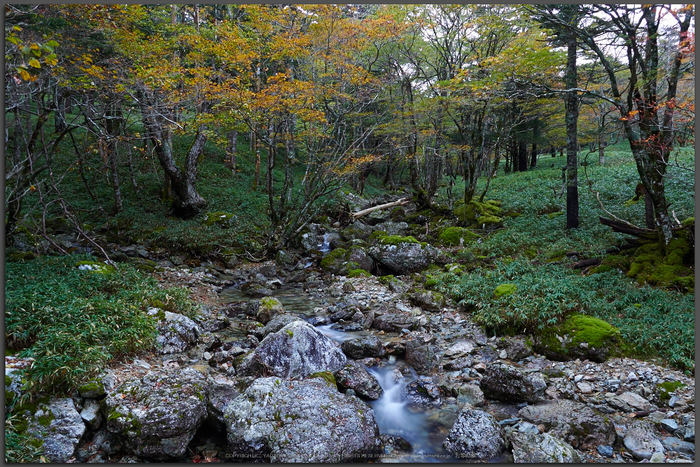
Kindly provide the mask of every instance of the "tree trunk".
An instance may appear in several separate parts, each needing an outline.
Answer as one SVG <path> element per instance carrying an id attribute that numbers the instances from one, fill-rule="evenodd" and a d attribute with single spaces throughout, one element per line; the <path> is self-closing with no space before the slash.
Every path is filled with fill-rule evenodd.
<path id="1" fill-rule="evenodd" d="M 532 143 L 531 155 L 531 159 L 530 168 L 534 168 L 536 167 L 537 159 L 537 145 L 536 143 Z"/>
<path id="2" fill-rule="evenodd" d="M 518 171 L 523 172 L 527 171 L 528 167 L 527 148 L 525 141 L 518 141 Z"/>
<path id="3" fill-rule="evenodd" d="M 604 166 L 605 164 L 605 150 L 606 142 L 601 138 L 598 148 L 599 158 L 599 165 Z"/>
<path id="4" fill-rule="evenodd" d="M 233 130 L 228 133 L 228 145 L 227 150 L 228 158 L 230 162 L 233 176 L 237 175 L 236 174 L 237 168 L 237 143 L 238 131 Z"/>
<path id="5" fill-rule="evenodd" d="M 579 210 L 577 168 L 578 147 L 577 132 L 578 108 L 578 97 L 576 91 L 570 91 L 567 96 L 566 101 L 565 117 L 567 138 L 567 196 L 566 229 L 572 229 L 579 227 Z M 568 34 L 567 41 L 567 64 L 564 78 L 565 86 L 569 89 L 573 89 L 577 87 L 577 68 L 576 63 L 577 43 L 575 34 Z"/>
<path id="6" fill-rule="evenodd" d="M 180 169 L 175 162 L 172 152 L 172 146 L 168 143 L 162 123 L 158 120 L 157 105 L 151 91 L 142 86 L 139 89 L 142 118 L 147 134 L 154 146 L 154 151 L 165 173 L 170 180 L 174 195 L 173 204 L 173 214 L 178 217 L 187 219 L 193 217 L 202 211 L 209 203 L 196 192 L 196 179 L 198 158 L 203 151 L 207 137 L 205 133 L 206 127 L 200 126 L 194 142 L 186 157 L 184 170 Z"/>

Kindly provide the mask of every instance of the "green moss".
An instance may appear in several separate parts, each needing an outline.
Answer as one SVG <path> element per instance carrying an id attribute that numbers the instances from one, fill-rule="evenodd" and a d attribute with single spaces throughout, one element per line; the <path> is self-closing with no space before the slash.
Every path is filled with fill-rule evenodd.
<path id="1" fill-rule="evenodd" d="M 448 227 L 442 231 L 442 233 L 438 236 L 438 240 L 442 245 L 449 246 L 454 246 L 465 245 L 473 242 L 482 237 L 481 236 L 463 227 Z"/>
<path id="2" fill-rule="evenodd" d="M 291 337 L 295 336 L 294 335 L 293 331 L 292 331 L 288 329 L 287 328 L 286 333 Z"/>
<path id="3" fill-rule="evenodd" d="M 353 269 L 348 272 L 347 277 L 351 278 L 358 277 L 371 277 L 371 273 L 363 269 Z"/>
<path id="4" fill-rule="evenodd" d="M 464 224 L 478 225 L 479 226 L 486 223 L 490 224 L 493 222 L 481 222 L 484 220 L 492 220 L 492 218 L 499 219 L 497 223 L 501 220 L 497 217 L 502 214 L 503 210 L 497 205 L 500 202 L 493 200 L 489 200 L 481 203 L 473 199 L 468 205 L 461 204 L 454 211 L 455 216 Z"/>
<path id="5" fill-rule="evenodd" d="M 281 302 L 277 299 L 273 297 L 264 297 L 260 299 L 260 306 L 265 307 L 263 308 L 271 309 L 277 306 L 281 306 Z"/>
<path id="6" fill-rule="evenodd" d="M 81 261 L 75 264 L 79 269 L 82 265 L 84 270 L 88 270 L 91 272 L 99 274 L 111 274 L 116 272 L 116 268 L 113 266 L 98 262 L 88 261 Z"/>
<path id="7" fill-rule="evenodd" d="M 666 401 L 670 399 L 670 394 L 681 388 L 687 386 L 679 381 L 668 381 L 666 382 L 660 383 L 656 385 L 659 395 L 659 399 L 662 401 Z"/>
<path id="8" fill-rule="evenodd" d="M 9 375 L 5 375 L 5 386 L 10 386 L 12 383 L 12 379 Z"/>
<path id="9" fill-rule="evenodd" d="M 536 350 L 551 358 L 562 360 L 577 358 L 587 358 L 599 361 L 603 360 L 610 355 L 621 355 L 625 347 L 620 336 L 619 330 L 603 320 L 590 316 L 579 314 L 572 314 L 560 325 L 548 328 L 538 334 L 538 341 Z"/>
<path id="10" fill-rule="evenodd" d="M 686 219 L 682 222 L 682 225 L 685 227 L 692 226 L 690 225 L 694 226 L 694 217 L 691 217 Z"/>
<path id="11" fill-rule="evenodd" d="M 518 287 L 514 284 L 499 284 L 494 291 L 494 296 L 495 298 L 499 298 L 506 295 L 510 295 L 514 293 Z"/>
<path id="12" fill-rule="evenodd" d="M 223 212 L 216 212 L 206 213 L 205 218 L 201 223 L 206 226 L 211 226 L 217 224 L 222 227 L 226 227 L 230 226 L 232 222 L 235 217 L 234 214 Z"/>
<path id="13" fill-rule="evenodd" d="M 477 225 L 486 226 L 499 224 L 503 221 L 502 220 L 501 218 L 493 215 L 483 215 L 478 218 L 476 222 Z"/>
<path id="14" fill-rule="evenodd" d="M 531 259 L 535 258 L 538 254 L 538 250 L 536 248 L 532 247 L 527 249 L 526 249 L 524 253 L 527 258 Z"/>
<path id="15" fill-rule="evenodd" d="M 331 372 L 326 371 L 323 371 L 319 372 L 315 372 L 308 377 L 313 378 L 320 378 L 324 380 L 329 383 L 329 385 L 335 386 L 337 385 L 336 380 L 334 376 Z"/>
<path id="16" fill-rule="evenodd" d="M 347 252 L 347 250 L 343 248 L 336 248 L 324 257 L 320 264 L 323 269 L 327 270 L 332 268 L 336 269 L 338 262 L 344 262 Z"/>

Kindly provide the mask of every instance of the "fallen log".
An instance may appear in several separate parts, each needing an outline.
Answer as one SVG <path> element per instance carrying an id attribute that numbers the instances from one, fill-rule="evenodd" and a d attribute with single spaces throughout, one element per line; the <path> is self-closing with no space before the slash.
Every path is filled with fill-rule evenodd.
<path id="1" fill-rule="evenodd" d="M 392 202 L 384 204 L 371 207 L 351 214 L 352 218 L 355 219 L 366 215 L 374 211 L 379 210 L 385 209 L 397 206 L 402 206 L 408 204 L 409 200 L 406 198 L 402 198 L 402 199 Z"/>
<path id="2" fill-rule="evenodd" d="M 581 269 L 585 268 L 589 266 L 599 265 L 602 261 L 599 257 L 594 259 L 589 259 L 580 261 L 572 265 L 573 270 L 574 269 Z"/>
<path id="3" fill-rule="evenodd" d="M 637 237 L 652 240 L 657 238 L 657 233 L 654 229 L 639 228 L 628 223 L 602 217 L 599 217 L 600 223 L 610 227 L 616 232 L 623 233 Z"/>

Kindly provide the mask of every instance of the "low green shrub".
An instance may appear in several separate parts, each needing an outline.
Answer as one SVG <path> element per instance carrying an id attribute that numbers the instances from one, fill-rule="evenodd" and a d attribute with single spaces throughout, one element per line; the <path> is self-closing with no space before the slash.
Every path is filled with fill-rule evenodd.
<path id="1" fill-rule="evenodd" d="M 434 275 L 438 282 L 436 289 L 449 295 L 472 312 L 476 321 L 493 331 L 504 333 L 531 333 L 559 323 L 570 313 L 582 313 L 602 319 L 619 329 L 621 336 L 635 355 L 661 358 L 674 367 L 694 372 L 694 326 L 694 296 L 690 294 L 639 286 L 616 270 L 583 276 L 578 272 L 552 264 L 535 265 L 523 258 L 512 261 L 495 260 L 492 267 L 482 266 L 460 275 L 447 272 Z M 516 293 L 494 297 L 494 291 L 501 284 L 511 284 L 517 287 Z"/>
<path id="2" fill-rule="evenodd" d="M 192 315 L 196 305 L 189 299 L 187 289 L 160 289 L 153 278 L 147 276 L 128 264 L 121 264 L 118 270 L 108 274 L 97 273 L 93 270 L 81 270 L 78 265 L 97 262 L 96 258 L 83 255 L 55 257 L 43 256 L 31 261 L 7 264 L 5 331 L 6 347 L 20 350 L 17 356 L 32 357 L 37 361 L 26 373 L 30 392 L 45 391 L 57 393 L 77 387 L 98 373 L 111 360 L 120 355 L 151 348 L 156 334 L 155 321 L 145 313 L 151 303 L 161 303 L 173 310 Z"/>

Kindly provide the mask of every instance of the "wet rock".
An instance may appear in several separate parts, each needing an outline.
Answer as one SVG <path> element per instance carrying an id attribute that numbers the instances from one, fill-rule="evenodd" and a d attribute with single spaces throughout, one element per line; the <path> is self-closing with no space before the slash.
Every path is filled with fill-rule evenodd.
<path id="1" fill-rule="evenodd" d="M 48 460 L 53 463 L 66 463 L 73 455 L 79 442 L 86 430 L 86 426 L 76 408 L 71 398 L 53 398 L 46 402 L 37 403 L 37 409 L 33 415 L 27 411 L 24 415 L 28 421 L 26 433 L 30 439 L 35 438 L 41 440 L 41 449 Z"/>
<path id="2" fill-rule="evenodd" d="M 249 462 L 259 459 L 266 462 L 280 462 L 329 463 L 348 462 L 378 453 L 380 445 L 380 434 L 371 408 L 359 399 L 346 396 L 338 392 L 336 387 L 321 378 L 306 380 L 284 380 L 275 377 L 259 378 L 240 396 L 232 401 L 225 409 L 228 445 L 231 459 Z"/>
<path id="3" fill-rule="evenodd" d="M 403 394 L 407 402 L 407 405 L 413 407 L 439 407 L 443 401 L 443 393 L 435 382 L 429 378 L 420 378 L 409 383 L 404 387 Z"/>
<path id="4" fill-rule="evenodd" d="M 308 323 L 301 321 L 294 321 L 275 333 L 270 334 L 263 339 L 251 355 L 244 360 L 237 369 L 240 375 L 259 376 L 265 374 L 270 374 L 286 378 L 304 377 L 316 372 L 323 371 L 335 372 L 345 366 L 347 359 L 336 343 Z"/>
<path id="5" fill-rule="evenodd" d="M 406 342 L 405 359 L 407 364 L 413 367 L 418 374 L 426 375 L 431 373 L 436 366 L 437 361 L 434 346 L 416 339 Z"/>
<path id="6" fill-rule="evenodd" d="M 590 407 L 585 404 L 565 399 L 558 399 L 524 407 L 518 412 L 518 416 L 527 421 L 537 425 L 542 424 L 553 435 L 561 438 L 578 449 L 591 449 L 599 445 L 612 445 L 615 440 L 615 429 L 612 423 L 603 416 L 598 414 Z"/>
<path id="7" fill-rule="evenodd" d="M 503 430 L 491 414 L 465 406 L 458 416 L 443 445 L 445 449 L 459 458 L 478 459 L 488 459 L 498 455 L 505 449 L 505 442 Z"/>
<path id="8" fill-rule="evenodd" d="M 512 446 L 514 462 L 517 463 L 581 463 L 581 458 L 575 449 L 567 443 L 547 433 L 541 434 L 529 434 L 516 431 L 511 431 L 508 437 Z"/>
<path id="9" fill-rule="evenodd" d="M 692 455 L 694 455 L 695 451 L 695 447 L 694 443 L 683 441 L 675 437 L 668 437 L 663 439 L 662 437 L 661 442 L 665 449 L 669 451 L 677 452 Z"/>
<path id="10" fill-rule="evenodd" d="M 346 366 L 335 373 L 335 376 L 338 387 L 341 391 L 352 388 L 358 397 L 368 400 L 376 400 L 380 398 L 383 393 L 383 390 L 374 376 L 369 373 L 363 366 L 353 361 L 349 361 Z"/>
<path id="11" fill-rule="evenodd" d="M 183 457 L 187 446 L 207 414 L 205 379 L 201 373 L 191 368 L 187 368 L 177 372 L 167 373 L 154 371 L 137 380 L 126 381 L 104 400 L 107 419 L 107 428 L 110 432 L 118 434 L 123 438 L 125 446 L 130 453 L 136 456 L 161 460 Z"/>
<path id="12" fill-rule="evenodd" d="M 376 261 L 396 274 L 401 275 L 408 274 L 421 271 L 425 269 L 432 263 L 442 263 L 446 262 L 443 254 L 433 246 L 427 244 L 413 243 L 404 243 L 406 242 L 392 245 L 378 244 L 369 248 L 369 255 Z"/>
<path id="13" fill-rule="evenodd" d="M 370 357 L 377 357 L 381 358 L 386 355 L 386 351 L 380 339 L 373 334 L 371 335 L 348 339 L 341 344 L 342 351 L 349 357 L 353 359 L 360 359 Z"/>
<path id="14" fill-rule="evenodd" d="M 475 407 L 479 407 L 484 405 L 485 401 L 484 394 L 480 387 L 475 384 L 466 383 L 461 385 L 457 388 L 457 400 L 458 404 L 469 404 Z"/>
<path id="15" fill-rule="evenodd" d="M 257 312 L 255 316 L 257 321 L 266 324 L 275 316 L 284 312 L 284 309 L 281 303 L 276 298 L 270 297 L 265 297 L 260 300 L 259 305 Z"/>
<path id="16" fill-rule="evenodd" d="M 672 434 L 677 430 L 678 430 L 679 426 L 677 422 L 675 420 L 671 419 L 665 419 L 661 420 L 660 425 L 664 430 Z"/>
<path id="17" fill-rule="evenodd" d="M 405 439 L 397 435 L 381 434 L 381 443 L 383 450 L 385 454 L 391 454 L 395 451 L 411 452 L 413 448 L 410 442 Z"/>
<path id="18" fill-rule="evenodd" d="M 650 459 L 654 452 L 664 452 L 664 448 L 661 442 L 656 435 L 652 425 L 645 421 L 640 421 L 629 427 L 624 439 L 624 445 L 627 449 L 637 460 Z"/>
<path id="19" fill-rule="evenodd" d="M 446 304 L 445 297 L 441 294 L 436 292 L 424 290 L 418 290 L 413 292 L 409 295 L 409 299 L 414 305 L 426 310 L 434 312 L 438 312 L 444 308 Z"/>
<path id="20" fill-rule="evenodd" d="M 210 422 L 223 428 L 225 426 L 224 411 L 227 405 L 240 394 L 235 380 L 226 377 L 220 374 L 214 373 L 206 376 L 207 382 L 206 386 L 207 398 L 207 417 Z"/>
<path id="21" fill-rule="evenodd" d="M 536 402 L 543 399 L 544 393 L 547 386 L 543 378 L 538 373 L 526 373 L 512 366 L 500 363 L 488 366 L 484 375 L 480 382 L 481 388 L 489 398 L 499 400 L 506 402 Z"/>
<path id="22" fill-rule="evenodd" d="M 156 339 L 157 343 L 161 348 L 161 353 L 167 354 L 183 352 L 197 344 L 197 338 L 201 331 L 197 324 L 189 318 L 183 315 L 160 310 L 152 307 L 148 312 L 148 314 L 157 318 L 158 322 L 157 326 L 159 334 Z"/>
<path id="23" fill-rule="evenodd" d="M 260 284 L 256 283 L 252 283 L 247 287 L 245 287 L 244 292 L 246 296 L 253 298 L 260 298 L 269 297 L 273 295 L 273 290 Z"/>

